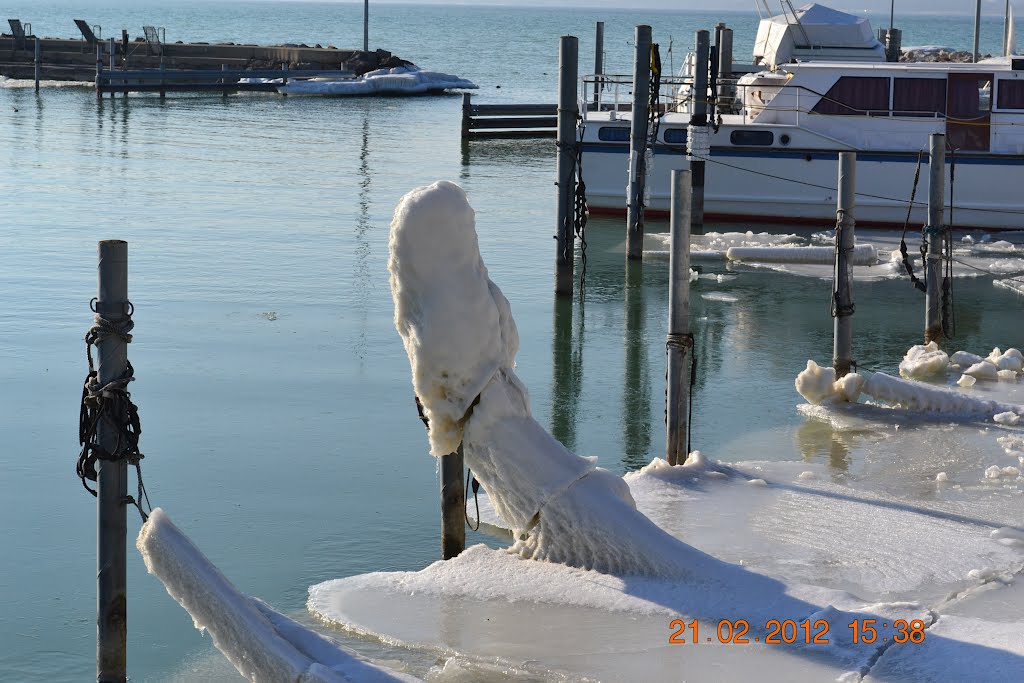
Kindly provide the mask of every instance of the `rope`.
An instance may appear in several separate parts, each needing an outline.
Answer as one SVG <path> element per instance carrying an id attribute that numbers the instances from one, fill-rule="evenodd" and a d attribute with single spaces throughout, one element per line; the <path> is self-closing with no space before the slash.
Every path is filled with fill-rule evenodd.
<path id="1" fill-rule="evenodd" d="M 566 194 L 566 204 L 571 207 L 571 216 L 567 213 L 563 219 L 562 234 L 568 234 L 571 222 L 572 232 L 581 244 L 581 269 L 579 277 L 580 298 L 582 302 L 585 296 L 587 260 L 587 245 L 585 233 L 589 215 L 589 208 L 586 196 L 586 186 L 583 176 L 583 139 L 585 128 L 582 117 L 578 115 L 577 120 L 578 138 L 571 143 L 556 143 L 557 148 L 569 157 L 571 163 L 570 174 L 572 180 L 565 188 L 561 188 Z M 575 257 L 569 249 L 569 240 L 564 240 L 562 258 L 566 262 Z"/>
<path id="2" fill-rule="evenodd" d="M 79 440 L 81 447 L 76 470 L 84 488 L 96 497 L 97 491 L 89 486 L 87 481 L 98 481 L 97 461 L 126 462 L 136 468 L 138 483 L 138 497 L 125 496 L 122 503 L 136 506 L 144 523 L 149 518 L 142 506 L 142 500 L 153 511 L 142 478 L 140 462 L 144 456 L 139 450 L 141 427 L 137 406 L 132 402 L 127 387 L 134 379 L 134 370 L 129 361 L 123 375 L 103 385 L 99 381 L 98 372 L 92 356 L 92 347 L 110 338 L 116 338 L 126 344 L 131 343 L 134 324 L 132 318 L 133 308 L 130 302 L 125 302 L 123 319 L 115 321 L 104 317 L 97 311 L 95 298 L 89 306 L 96 313 L 93 325 L 84 336 L 89 371 L 84 383 L 80 409 Z M 114 446 L 109 450 L 101 444 L 97 433 L 101 424 L 105 426 L 105 434 L 116 438 Z"/>
<path id="3" fill-rule="evenodd" d="M 909 276 L 914 287 L 923 292 L 927 292 L 927 286 L 915 275 L 909 256 L 906 241 L 906 234 L 908 229 L 917 189 L 919 184 L 920 174 L 924 152 L 921 150 L 918 154 L 917 164 L 910 198 L 908 204 L 908 208 L 900 244 L 900 252 L 902 256 L 902 262 Z M 922 248 L 922 259 L 924 256 L 924 251 Z"/>
<path id="4" fill-rule="evenodd" d="M 844 226 L 847 213 L 846 209 L 837 209 L 836 213 L 837 217 L 835 241 L 836 241 L 835 254 L 833 261 L 833 281 L 831 303 L 831 318 L 852 316 L 856 310 L 853 302 L 846 304 L 839 304 L 839 263 L 841 254 L 846 251 L 846 258 L 844 262 L 849 269 L 849 257 L 855 247 L 851 246 L 845 249 L 841 247 L 843 240 Z"/>

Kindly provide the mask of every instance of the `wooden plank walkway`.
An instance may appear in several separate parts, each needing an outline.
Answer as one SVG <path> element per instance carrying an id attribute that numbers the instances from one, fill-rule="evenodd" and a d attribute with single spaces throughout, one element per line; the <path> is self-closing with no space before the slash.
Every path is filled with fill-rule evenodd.
<path id="1" fill-rule="evenodd" d="M 557 105 L 550 104 L 473 104 L 470 93 L 464 93 L 462 107 L 462 139 L 545 137 L 555 137 L 557 125 Z"/>

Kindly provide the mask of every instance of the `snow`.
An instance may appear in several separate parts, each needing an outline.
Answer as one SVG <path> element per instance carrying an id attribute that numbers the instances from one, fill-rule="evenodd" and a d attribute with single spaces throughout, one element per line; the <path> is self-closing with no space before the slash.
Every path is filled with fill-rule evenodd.
<path id="1" fill-rule="evenodd" d="M 278 88 L 278 92 L 290 95 L 360 96 L 369 95 L 394 95 L 419 94 L 454 89 L 477 89 L 476 85 L 470 81 L 448 74 L 424 70 L 413 65 L 380 69 L 366 73 L 356 79 L 323 79 L 293 80 Z"/>
<path id="2" fill-rule="evenodd" d="M 963 371 L 963 375 L 971 376 L 978 380 L 994 380 L 998 379 L 998 368 L 986 359 L 976 363 Z"/>
<path id="3" fill-rule="evenodd" d="M 1024 295 L 1024 281 L 1013 279 L 1006 279 L 1004 280 L 994 280 L 993 285 L 998 287 L 1005 288 L 1020 294 Z"/>
<path id="4" fill-rule="evenodd" d="M 902 377 L 913 379 L 924 379 L 944 373 L 949 364 L 949 358 L 947 354 L 939 349 L 937 344 L 933 341 L 925 345 L 915 345 L 909 349 L 899 367 L 899 372 Z"/>
<path id="5" fill-rule="evenodd" d="M 140 531 L 137 544 L 148 571 L 162 582 L 170 595 L 190 614 L 197 629 L 209 631 L 215 645 L 246 679 L 253 681 L 293 681 L 305 683 L 336 683 L 356 681 L 362 683 L 411 682 L 420 680 L 407 675 L 390 672 L 346 651 L 334 641 L 303 626 L 274 610 L 262 601 L 239 592 L 228 580 L 174 524 L 162 509 L 156 508 Z"/>
<path id="6" fill-rule="evenodd" d="M 795 384 L 798 393 L 813 405 L 829 402 L 841 401 L 856 402 L 864 385 L 864 378 L 856 373 L 849 373 L 837 381 L 834 368 L 818 366 L 813 360 L 808 360 L 806 369 L 797 376 Z"/>
<path id="7" fill-rule="evenodd" d="M 831 247 L 799 246 L 784 247 L 780 246 L 759 247 L 738 246 L 729 248 L 726 252 L 726 258 L 731 261 L 790 263 L 796 263 L 833 264 L 835 260 L 835 249 Z M 849 257 L 851 265 L 860 266 L 873 265 L 877 263 L 878 257 L 874 246 L 867 244 L 860 244 L 855 246 Z"/>
<path id="8" fill-rule="evenodd" d="M 523 557 L 624 574 L 693 578 L 710 559 L 668 535 L 638 511 L 622 479 L 596 466 L 595 460 L 575 455 L 547 433 L 532 417 L 527 390 L 513 371 L 519 338 L 507 299 L 488 277 L 479 252 L 473 211 L 460 187 L 444 181 L 409 192 L 398 204 L 392 224 L 389 266 L 395 310 L 395 323 L 410 359 L 414 389 L 430 422 L 431 454 L 442 455 L 455 450 L 461 441 L 466 464 L 489 493 L 495 510 L 510 526 L 516 541 L 512 550 Z"/>

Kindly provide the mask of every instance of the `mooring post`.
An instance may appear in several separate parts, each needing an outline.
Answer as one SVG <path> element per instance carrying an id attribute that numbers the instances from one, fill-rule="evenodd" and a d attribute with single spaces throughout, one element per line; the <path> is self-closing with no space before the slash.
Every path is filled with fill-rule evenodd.
<path id="1" fill-rule="evenodd" d="M 461 132 L 461 136 L 464 141 L 469 137 L 471 118 L 471 94 L 468 92 L 464 92 L 462 98 L 462 111 Z"/>
<path id="2" fill-rule="evenodd" d="M 578 74 L 578 39 L 573 36 L 562 36 L 560 42 L 558 84 L 556 176 L 557 180 L 557 219 L 555 273 L 555 294 L 561 296 L 573 296 L 574 247 L 574 215 L 576 148 L 577 143 L 576 136 L 578 112 L 577 84 Z"/>
<path id="3" fill-rule="evenodd" d="M 108 39 L 109 59 L 109 71 L 112 76 L 116 66 L 116 44 L 114 36 Z M 111 99 L 115 99 L 116 93 L 112 88 L 110 93 Z"/>
<path id="4" fill-rule="evenodd" d="M 973 56 L 973 62 L 976 63 L 980 60 L 979 42 L 980 38 L 981 8 L 982 0 L 976 0 L 976 7 L 974 27 Z"/>
<path id="5" fill-rule="evenodd" d="M 364 0 L 363 32 L 363 52 L 369 52 L 368 33 L 369 0 Z"/>
<path id="6" fill-rule="evenodd" d="M 126 649 L 127 627 L 126 604 L 127 460 L 110 461 L 99 459 L 97 463 L 98 539 L 97 580 L 97 682 L 102 683 L 123 683 L 126 679 Z M 120 240 L 103 240 L 98 244 L 98 293 L 95 306 L 97 315 L 117 323 L 127 317 L 129 310 L 127 279 L 128 243 Z M 105 335 L 96 343 L 98 382 L 101 387 L 123 377 L 127 369 L 127 343 L 117 335 Z M 118 451 L 120 437 L 115 428 L 100 419 L 96 430 L 99 445 L 110 454 Z"/>
<path id="7" fill-rule="evenodd" d="M 222 94 L 223 99 L 228 97 L 227 78 L 221 78 L 220 81 L 223 87 Z M 227 70 L 226 64 L 221 64 L 221 71 L 223 72 Z"/>
<path id="8" fill-rule="evenodd" d="M 719 78 L 718 91 L 718 99 L 719 105 L 729 109 L 735 96 L 735 87 L 732 82 L 733 74 L 733 29 L 726 27 L 725 23 L 720 23 L 716 29 L 716 45 L 718 53 L 718 74 Z"/>
<path id="9" fill-rule="evenodd" d="M 38 92 L 40 87 L 41 67 L 41 43 L 39 37 L 35 37 L 34 50 L 34 83 L 35 91 Z"/>
<path id="10" fill-rule="evenodd" d="M 466 508 L 466 496 L 464 476 L 464 461 L 463 448 L 461 443 L 456 452 L 440 457 L 440 485 L 442 529 L 441 538 L 442 558 L 446 560 L 456 557 L 465 549 L 466 535 L 465 530 Z"/>
<path id="11" fill-rule="evenodd" d="M 940 281 L 941 283 L 942 236 L 944 217 L 945 136 L 941 134 L 931 134 L 929 142 L 929 191 L 928 220 L 925 230 L 926 255 L 925 259 L 926 295 L 925 343 L 933 341 L 940 344 L 943 338 Z"/>
<path id="12" fill-rule="evenodd" d="M 710 154 L 710 129 L 708 125 L 708 94 L 710 35 L 707 30 L 696 31 L 695 44 L 696 61 L 691 92 L 691 118 L 688 126 L 687 143 L 687 151 L 691 173 L 691 234 L 701 235 L 704 231 L 704 210 L 705 160 Z"/>
<path id="13" fill-rule="evenodd" d="M 96 64 L 95 87 L 97 100 L 102 100 L 102 87 L 101 83 L 102 77 L 102 44 L 97 40 L 96 47 Z"/>
<path id="14" fill-rule="evenodd" d="M 840 152 L 838 162 L 838 178 L 836 240 L 836 279 L 834 285 L 832 311 L 834 319 L 834 345 L 833 366 L 837 377 L 842 377 L 849 373 L 852 363 L 852 341 L 854 305 L 852 290 L 852 267 L 850 260 L 855 244 L 855 218 L 856 152 Z"/>
<path id="15" fill-rule="evenodd" d="M 600 105 L 601 95 L 603 88 L 603 78 L 604 68 L 603 64 L 604 48 L 604 21 L 596 22 L 595 35 L 595 51 L 594 72 L 595 76 L 593 104 L 595 110 L 600 110 Z"/>
<path id="16" fill-rule="evenodd" d="M 690 396 L 690 370 L 693 350 L 689 327 L 690 265 L 690 227 L 691 171 L 671 170 L 671 206 L 670 229 L 671 242 L 669 296 L 669 319 L 667 343 L 667 399 L 666 422 L 667 432 L 666 459 L 670 465 L 683 464 L 688 457 L 689 425 L 688 420 Z"/>
<path id="17" fill-rule="evenodd" d="M 627 258 L 633 260 L 642 260 L 644 232 L 643 202 L 646 177 L 646 156 L 648 132 L 650 67 L 651 61 L 651 27 L 647 25 L 638 25 L 635 30 L 635 53 L 634 57 L 632 117 L 630 132 L 630 150 L 628 182 L 629 191 L 627 213 Z"/>

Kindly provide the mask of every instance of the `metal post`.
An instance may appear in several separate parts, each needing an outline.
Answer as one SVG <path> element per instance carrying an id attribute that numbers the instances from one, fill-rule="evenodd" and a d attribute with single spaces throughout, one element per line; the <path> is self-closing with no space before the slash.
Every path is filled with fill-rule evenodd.
<path id="1" fill-rule="evenodd" d="M 836 274 L 835 289 L 833 293 L 834 343 L 833 365 L 837 377 L 842 377 L 849 373 L 852 363 L 852 340 L 854 307 L 852 289 L 852 266 L 849 260 L 855 245 L 855 222 L 856 152 L 840 152 L 838 167 L 837 215 L 836 232 Z"/>
<path id="2" fill-rule="evenodd" d="M 126 532 L 127 462 L 97 460 L 98 478 L 97 639 L 97 682 L 102 683 L 121 683 L 126 681 Z M 125 319 L 128 309 L 127 270 L 128 243 L 120 240 L 103 240 L 98 244 L 98 294 L 96 304 L 97 314 L 114 322 Z M 119 336 L 111 335 L 103 338 L 97 343 L 98 365 L 98 381 L 101 387 L 124 376 L 127 368 L 127 345 Z M 101 419 L 97 427 L 98 444 L 109 452 L 116 452 L 120 436 Z"/>
<path id="3" fill-rule="evenodd" d="M 929 191 L 928 220 L 925 230 L 925 240 L 927 247 L 925 260 L 926 296 L 925 344 L 932 341 L 939 343 L 943 340 L 940 284 L 942 263 L 942 231 L 944 227 L 944 212 L 945 138 L 944 134 L 932 134 L 930 138 L 929 161 Z"/>
<path id="4" fill-rule="evenodd" d="M 629 191 L 627 213 L 627 258 L 633 260 L 642 260 L 644 230 L 643 213 L 643 199 L 646 177 L 646 157 L 648 129 L 648 120 L 651 49 L 651 27 L 647 25 L 638 25 L 635 30 L 635 54 L 634 59 L 632 117 L 630 132 L 630 152 L 628 184 Z"/>
<path id="5" fill-rule="evenodd" d="M 704 233 L 704 211 L 705 159 L 710 153 L 710 130 L 708 126 L 708 89 L 710 38 L 709 32 L 705 30 L 696 31 L 695 43 L 696 61 L 691 94 L 691 117 L 688 129 L 688 149 L 690 162 L 692 195 L 691 200 L 691 233 L 699 235 Z"/>
<path id="6" fill-rule="evenodd" d="M 556 175 L 557 179 L 557 213 L 555 295 L 573 296 L 574 242 L 575 155 L 576 133 L 578 110 L 577 89 L 578 67 L 578 39 L 573 36 L 562 36 L 560 41 L 558 82 L 557 137 Z"/>
<path id="7" fill-rule="evenodd" d="M 441 535 L 442 557 L 445 561 L 455 557 L 465 549 L 466 535 L 465 531 L 466 499 L 464 476 L 464 460 L 462 444 L 458 450 L 440 458 L 440 487 L 442 527 Z"/>
<path id="8" fill-rule="evenodd" d="M 599 109 L 601 94 L 603 87 L 603 81 L 602 77 L 604 72 L 603 60 L 604 52 L 604 21 L 596 22 L 595 37 L 595 61 L 594 72 L 595 76 L 593 102 L 595 110 Z"/>
<path id="9" fill-rule="evenodd" d="M 109 70 L 112 74 L 115 69 L 116 49 L 115 37 L 111 37 L 108 39 L 109 59 Z M 110 95 L 113 100 L 115 97 L 115 93 L 112 88 Z"/>
<path id="10" fill-rule="evenodd" d="M 40 87 L 41 65 L 41 43 L 39 38 L 35 36 L 34 53 L 34 81 L 35 91 L 38 92 Z"/>
<path id="11" fill-rule="evenodd" d="M 976 63 L 980 60 L 979 44 L 981 15 L 981 0 L 976 0 L 976 6 L 974 30 L 973 57 L 973 62 Z"/>
<path id="12" fill-rule="evenodd" d="M 1010 56 L 1009 36 L 1010 22 L 1010 0 L 1006 0 L 1005 4 L 1004 15 L 1003 47 L 1002 52 L 1003 56 Z"/>
<path id="13" fill-rule="evenodd" d="M 369 52 L 368 33 L 368 11 L 369 0 L 364 0 L 363 34 L 364 39 L 363 42 L 363 52 Z"/>
<path id="14" fill-rule="evenodd" d="M 731 83 L 733 66 L 733 29 L 727 28 L 724 24 L 720 24 L 716 31 L 716 41 L 718 53 L 718 68 L 719 82 L 718 97 L 720 106 L 731 108 L 731 104 L 735 95 L 735 86 Z"/>
<path id="15" fill-rule="evenodd" d="M 98 100 L 102 99 L 102 87 L 101 83 L 102 77 L 102 43 L 97 41 L 96 46 L 96 67 L 95 84 L 96 96 Z"/>
<path id="16" fill-rule="evenodd" d="M 690 398 L 690 369 L 692 349 L 692 339 L 689 334 L 690 206 L 691 195 L 690 188 L 691 171 L 671 170 L 671 208 L 670 229 L 671 241 L 670 264 L 668 340 L 667 347 L 667 405 L 666 416 L 667 426 L 666 459 L 670 465 L 683 464 L 688 456 L 688 409 Z"/>

